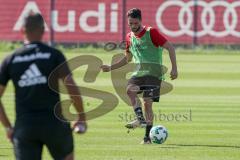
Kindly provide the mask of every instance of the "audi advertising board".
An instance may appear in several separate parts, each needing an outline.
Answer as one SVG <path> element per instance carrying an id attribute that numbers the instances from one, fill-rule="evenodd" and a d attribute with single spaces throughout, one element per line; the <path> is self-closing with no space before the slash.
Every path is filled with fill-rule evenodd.
<path id="1" fill-rule="evenodd" d="M 61 0 L 0 0 L 0 160 L 72 159 L 81 160 L 240 160 L 240 0 Z M 43 24 L 45 31 L 43 36 Z"/>
<path id="2" fill-rule="evenodd" d="M 11 1 L 0 0 L 0 13 L 1 17 L 0 22 L 0 40 L 7 40 L 12 41 L 21 40 L 21 29 L 23 22 L 24 16 L 31 11 L 43 13 L 46 23 L 46 29 L 45 40 L 50 40 L 50 27 L 52 23 L 54 34 L 54 40 L 57 42 L 96 42 L 119 41 L 123 39 L 124 33 L 129 32 L 124 11 L 134 7 L 141 8 L 143 16 L 143 24 L 155 27 L 169 39 L 174 43 L 185 44 L 191 44 L 195 41 L 200 44 L 240 44 L 240 0 L 227 0 L 223 1 L 217 0 L 200 0 L 196 1 L 190 0 L 161 0 L 141 1 L 133 0 L 124 2 L 123 0 L 103 0 L 100 2 L 96 0 L 89 1 L 81 0 L 75 0 L 67 1 L 61 0 L 55 1 L 54 7 L 51 7 L 51 0 L 37 0 L 33 1 L 23 0 L 9 0 Z"/>

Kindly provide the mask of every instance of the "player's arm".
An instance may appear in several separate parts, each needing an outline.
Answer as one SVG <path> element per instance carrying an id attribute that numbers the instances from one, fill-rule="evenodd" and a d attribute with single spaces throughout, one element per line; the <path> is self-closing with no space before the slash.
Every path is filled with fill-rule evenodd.
<path id="1" fill-rule="evenodd" d="M 81 126 L 82 130 L 77 132 L 80 133 L 85 133 L 87 129 L 86 116 L 85 118 L 83 103 L 80 92 L 71 74 L 71 69 L 70 71 L 67 61 L 66 63 L 66 59 L 62 53 L 60 52 L 56 58 L 57 60 L 57 65 L 62 65 L 61 69 L 58 72 L 58 77 L 63 83 L 66 88 L 71 99 L 73 103 L 73 105 L 77 112 L 79 116 L 77 121 L 74 124 L 73 129 L 74 129 L 79 126 Z"/>
<path id="2" fill-rule="evenodd" d="M 11 55 L 5 58 L 0 66 L 0 120 L 4 127 L 6 131 L 7 138 L 12 142 L 13 134 L 13 129 L 11 124 L 5 111 L 4 106 L 2 102 L 2 97 L 5 91 L 5 89 L 10 78 L 10 76 L 8 70 L 11 58 Z"/>
<path id="3" fill-rule="evenodd" d="M 102 65 L 101 68 L 103 72 L 109 72 L 109 71 L 117 69 L 129 63 L 132 59 L 132 55 L 130 51 L 129 52 L 130 42 L 130 34 L 127 34 L 126 39 L 126 47 L 125 56 L 116 63 L 115 63 L 111 65 Z"/>
<path id="4" fill-rule="evenodd" d="M 13 130 L 12 126 L 8 118 L 3 105 L 2 101 L 2 97 L 5 90 L 5 86 L 0 85 L 0 120 L 6 131 L 7 136 L 10 141 L 12 142 Z"/>
<path id="5" fill-rule="evenodd" d="M 127 64 L 128 62 L 128 58 L 129 57 L 125 56 L 124 57 L 117 62 L 117 63 L 110 65 L 102 65 L 101 68 L 103 72 L 109 72 L 109 71 L 117 69 Z"/>
<path id="6" fill-rule="evenodd" d="M 77 112 L 80 113 L 84 113 L 83 101 L 82 100 L 80 92 L 77 86 L 77 85 L 72 77 L 73 76 L 67 76 L 69 77 L 65 78 L 64 84 L 67 89 L 71 99 L 73 100 L 74 104 L 74 106 Z M 81 116 L 79 116 L 79 121 L 84 121 L 82 122 L 86 121 L 85 114 L 81 114 Z"/>
<path id="7" fill-rule="evenodd" d="M 125 53 L 125 56 L 128 63 L 132 61 L 132 55 L 130 51 L 129 50 L 128 48 Z"/>
<path id="8" fill-rule="evenodd" d="M 85 133 L 87 129 L 86 117 L 85 116 L 84 110 L 83 103 L 80 92 L 77 86 L 77 85 L 71 75 L 66 78 L 62 78 L 62 79 L 71 99 L 73 103 L 73 105 L 79 115 L 79 116 L 78 120 L 74 123 L 73 128 L 75 131 L 76 127 L 79 127 L 80 125 L 81 129 L 81 130 L 76 131 L 79 133 Z"/>
<path id="9" fill-rule="evenodd" d="M 167 50 L 168 50 L 169 55 L 172 66 L 172 69 L 170 75 L 172 80 L 176 79 L 178 75 L 177 67 L 176 58 L 175 50 L 172 44 L 168 41 L 167 40 L 166 38 L 159 33 L 157 29 L 153 28 L 151 28 L 150 33 L 153 44 L 157 47 L 160 47 L 158 46 L 165 48 Z"/>
<path id="10" fill-rule="evenodd" d="M 132 60 L 132 56 L 131 52 L 127 49 L 125 53 L 125 56 L 116 63 L 115 63 L 111 65 L 102 65 L 101 68 L 103 72 L 109 72 L 109 71 L 117 69 L 127 64 Z"/>
<path id="11" fill-rule="evenodd" d="M 177 64 L 176 59 L 176 55 L 175 50 L 173 46 L 170 42 L 167 41 L 163 46 L 163 49 L 164 47 L 167 51 L 168 50 L 169 55 L 172 66 L 172 69 L 170 75 L 172 80 L 176 79 L 178 76 Z"/>

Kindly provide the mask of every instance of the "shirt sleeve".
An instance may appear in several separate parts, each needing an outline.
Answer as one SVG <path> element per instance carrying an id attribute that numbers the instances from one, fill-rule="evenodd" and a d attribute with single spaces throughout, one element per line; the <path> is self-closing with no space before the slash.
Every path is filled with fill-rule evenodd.
<path id="1" fill-rule="evenodd" d="M 151 28 L 150 31 L 150 35 L 153 43 L 156 47 L 160 47 L 158 46 L 162 47 L 167 41 L 167 40 L 164 36 L 160 34 L 158 30 L 154 28 Z"/>
<path id="2" fill-rule="evenodd" d="M 4 86 L 6 86 L 8 82 L 10 79 L 9 68 L 11 57 L 12 56 L 9 56 L 5 58 L 2 63 L 0 67 L 0 84 Z"/>

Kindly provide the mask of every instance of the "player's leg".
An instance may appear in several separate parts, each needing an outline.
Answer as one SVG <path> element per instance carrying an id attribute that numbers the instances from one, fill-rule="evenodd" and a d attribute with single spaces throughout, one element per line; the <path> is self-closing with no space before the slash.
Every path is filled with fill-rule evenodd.
<path id="1" fill-rule="evenodd" d="M 147 124 L 144 137 L 143 144 L 147 144 L 151 143 L 149 136 L 150 131 L 153 125 L 154 115 L 152 107 L 154 101 L 155 102 L 159 102 L 160 94 L 160 90 L 161 82 L 158 78 L 151 76 L 147 76 L 145 82 L 143 97 L 144 103 L 144 107 L 146 120 Z"/>
<path id="2" fill-rule="evenodd" d="M 146 121 L 147 125 L 152 125 L 153 123 L 154 116 L 152 107 L 153 101 L 151 98 L 144 98 L 143 102 L 144 100 L 144 108 Z"/>
<path id="3" fill-rule="evenodd" d="M 131 104 L 134 109 L 138 106 L 136 105 L 140 105 L 142 104 L 138 101 L 139 99 L 137 95 L 137 94 L 140 90 L 139 86 L 135 84 L 128 84 L 127 89 L 127 94 L 130 100 Z"/>
<path id="4" fill-rule="evenodd" d="M 153 102 L 152 98 L 144 98 L 144 110 L 145 114 L 146 122 L 147 123 L 145 131 L 145 135 L 143 139 L 143 142 L 141 143 L 146 144 L 150 144 L 151 142 L 150 137 L 149 139 L 149 134 L 151 129 L 153 125 L 153 121 L 154 117 L 152 106 Z"/>
<path id="5" fill-rule="evenodd" d="M 138 94 L 140 90 L 140 86 L 143 80 L 141 79 L 143 78 L 132 77 L 129 81 L 127 87 L 127 94 L 130 99 L 131 103 L 131 104 L 136 115 L 137 119 L 127 124 L 125 127 L 130 128 L 135 128 L 139 126 L 144 127 L 146 126 L 145 118 L 144 118 L 142 110 L 142 105 L 140 100 L 137 94 Z"/>
<path id="6" fill-rule="evenodd" d="M 13 136 L 14 151 L 16 159 L 17 160 L 41 160 L 42 149 L 43 147 L 43 143 L 37 138 L 39 133 L 39 128 L 21 126 L 14 129 L 14 138 Z"/>
<path id="7" fill-rule="evenodd" d="M 46 145 L 50 153 L 55 160 L 73 160 L 73 148 L 74 148 L 73 144 L 73 140 L 72 131 L 69 123 L 62 122 L 58 122 L 58 123 L 50 125 L 49 124 L 46 128 L 47 133 L 48 132 L 44 138 L 44 142 Z"/>

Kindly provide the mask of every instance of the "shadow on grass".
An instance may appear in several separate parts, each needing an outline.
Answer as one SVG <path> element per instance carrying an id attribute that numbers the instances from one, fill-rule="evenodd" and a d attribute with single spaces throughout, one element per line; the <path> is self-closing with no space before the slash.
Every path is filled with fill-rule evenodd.
<path id="1" fill-rule="evenodd" d="M 8 157 L 10 155 L 1 155 L 0 153 L 0 157 Z"/>
<path id="2" fill-rule="evenodd" d="M 12 149 L 14 148 L 10 147 L 6 147 L 0 146 L 0 153 L 1 151 L 1 150 Z M 10 156 L 5 154 L 0 154 L 0 157 L 7 157 Z M 1 159 L 2 158 L 0 158 L 0 159 Z"/>
<path id="3" fill-rule="evenodd" d="M 166 146 L 170 146 L 181 147 L 202 147 L 217 148 L 225 148 L 236 149 L 240 149 L 240 146 L 236 146 L 224 145 L 204 145 L 190 144 L 166 144 Z"/>
<path id="4" fill-rule="evenodd" d="M 11 147 L 1 147 L 0 145 L 0 150 L 3 149 L 14 149 Z"/>
<path id="5" fill-rule="evenodd" d="M 168 146 L 165 145 L 161 146 L 161 148 L 166 149 L 177 149 L 181 147 L 177 146 Z"/>

